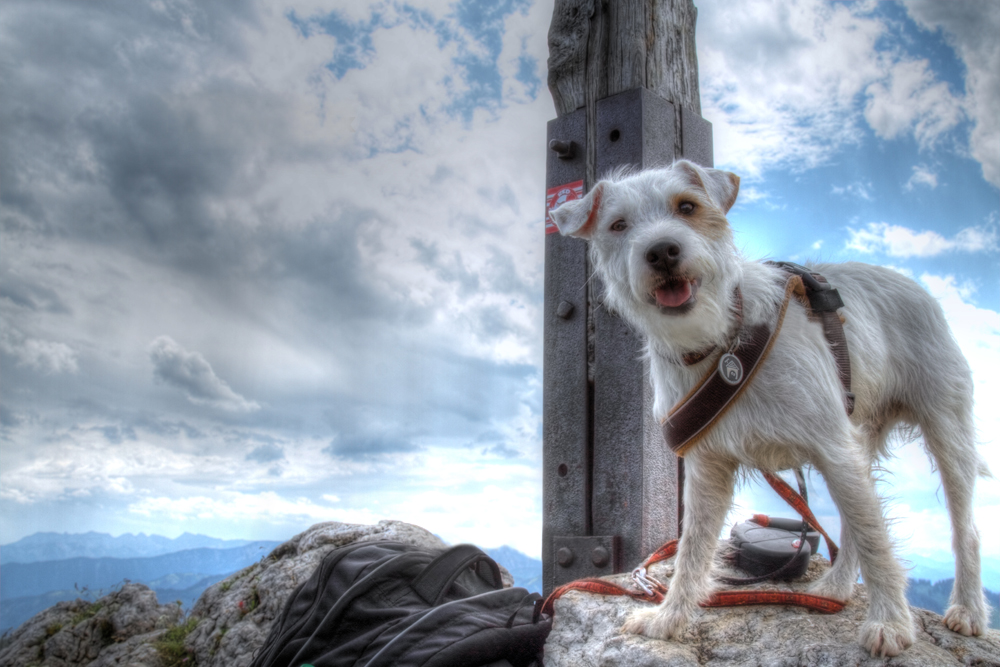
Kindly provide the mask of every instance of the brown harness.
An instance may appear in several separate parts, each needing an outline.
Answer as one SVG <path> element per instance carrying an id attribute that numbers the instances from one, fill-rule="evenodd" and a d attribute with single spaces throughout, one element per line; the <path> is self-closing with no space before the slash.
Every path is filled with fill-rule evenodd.
<path id="1" fill-rule="evenodd" d="M 804 304 L 810 318 L 820 321 L 838 369 L 838 374 L 845 392 L 845 408 L 849 416 L 854 410 L 854 395 L 851 391 L 851 371 L 846 338 L 840 317 L 836 310 L 844 305 L 838 293 L 822 276 L 791 262 L 772 263 L 788 273 L 785 294 L 774 324 L 745 325 L 741 323 L 734 341 L 713 367 L 686 396 L 672 408 L 662 424 L 664 439 L 677 456 L 684 456 L 711 428 L 740 395 L 768 355 L 779 332 L 789 303 L 793 294 Z M 706 357 L 710 352 L 685 355 L 685 362 L 696 363 Z M 737 292 L 737 305 L 742 300 Z"/>

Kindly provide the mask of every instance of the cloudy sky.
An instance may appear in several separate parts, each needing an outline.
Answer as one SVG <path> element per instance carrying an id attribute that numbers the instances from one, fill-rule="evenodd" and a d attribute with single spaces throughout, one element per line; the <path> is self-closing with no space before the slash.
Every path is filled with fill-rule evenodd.
<path id="1" fill-rule="evenodd" d="M 40 530 L 209 534 L 222 537 L 283 539 L 317 521 L 399 518 L 425 526 L 449 540 L 511 546 L 539 556 L 541 519 L 541 345 L 545 124 L 555 113 L 545 82 L 550 0 L 297 1 L 213 3 L 173 0 L 97 2 L 6 1 L 0 11 L 0 544 Z M 981 451 L 1000 474 L 1000 378 L 1000 197 L 1000 44 L 1000 4 L 993 2 L 828 3 L 815 0 L 740 3 L 701 0 L 698 31 L 703 113 L 715 126 L 716 164 L 743 176 L 742 196 L 730 216 L 739 243 L 751 257 L 867 261 L 897 267 L 940 300 L 975 371 Z M 904 447 L 885 480 L 902 554 L 949 560 L 947 520 L 937 479 L 916 443 Z M 987 479 L 977 489 L 979 524 L 1000 511 L 1000 483 Z M 743 510 L 789 511 L 752 486 L 738 499 Z M 1000 557 L 1000 537 L 984 532 L 984 553 Z M 837 526 L 821 492 L 816 507 Z"/>

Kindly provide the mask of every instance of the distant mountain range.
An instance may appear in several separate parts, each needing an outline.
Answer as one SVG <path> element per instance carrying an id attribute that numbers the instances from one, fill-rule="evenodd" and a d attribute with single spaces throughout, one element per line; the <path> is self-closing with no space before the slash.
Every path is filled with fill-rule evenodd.
<path id="1" fill-rule="evenodd" d="M 0 566 L 0 600 L 41 594 L 49 591 L 79 588 L 106 589 L 125 580 L 146 584 L 170 575 L 182 575 L 189 583 L 193 575 L 199 579 L 210 575 L 231 573 L 262 559 L 280 542 L 252 542 L 234 549 L 218 549 L 208 548 L 190 549 L 157 556 L 136 558 L 82 557 L 31 563 L 10 563 Z"/>
<path id="2" fill-rule="evenodd" d="M 206 588 L 266 556 L 280 541 L 225 540 L 187 533 L 175 539 L 146 534 L 114 536 L 92 532 L 84 534 L 38 533 L 8 545 L 0 546 L 0 632 L 5 632 L 60 601 L 79 598 L 94 600 L 127 581 L 143 583 L 155 591 L 161 603 L 179 601 L 185 609 L 190 609 Z M 946 609 L 952 583 L 952 564 L 921 560 L 913 564 L 908 597 L 911 604 L 941 613 Z M 516 585 L 538 593 L 542 591 L 542 562 L 507 546 L 484 550 L 513 575 Z M 997 593 L 987 590 L 987 594 L 994 609 L 991 627 L 1000 627 Z M 994 558 L 986 557 L 983 571 L 996 572 Z"/>
<path id="3" fill-rule="evenodd" d="M 514 578 L 515 586 L 520 586 L 531 592 L 542 593 L 542 561 L 532 558 L 508 546 L 502 546 L 494 549 L 483 549 L 489 556 L 508 570 Z"/>
<path id="4" fill-rule="evenodd" d="M 188 609 L 208 586 L 262 559 L 281 542 L 273 541 L 222 540 L 204 536 L 186 534 L 172 541 L 161 536 L 127 535 L 115 538 L 105 534 L 61 535 L 53 533 L 40 533 L 1 548 L 5 562 L 0 565 L 0 632 L 16 627 L 35 614 L 60 601 L 81 598 L 93 600 L 109 592 L 114 587 L 129 581 L 145 584 L 156 592 L 161 602 L 179 600 Z M 170 545 L 185 545 L 207 544 L 212 546 L 181 549 L 153 556 L 128 556 L 158 552 Z M 14 558 L 28 558 L 30 554 L 40 559 L 34 562 L 12 562 Z M 116 556 L 82 556 L 78 554 L 106 554 L 110 552 Z M 64 554 L 71 557 L 57 559 L 52 557 Z"/>
<path id="5" fill-rule="evenodd" d="M 12 543 L 0 546 L 0 565 L 11 563 L 28 563 L 69 559 L 76 557 L 99 558 L 105 557 L 118 558 L 135 558 L 156 556 L 186 550 L 202 548 L 227 549 L 249 545 L 251 540 L 225 540 L 197 534 L 185 533 L 173 539 L 157 535 L 147 535 L 143 533 L 136 535 L 130 533 L 115 537 L 105 533 L 90 532 L 80 534 L 39 532 Z"/>
<path id="6" fill-rule="evenodd" d="M 105 533 L 63 534 L 50 532 L 34 534 L 11 544 L 0 546 L 0 633 L 16 627 L 34 615 L 60 601 L 80 598 L 94 600 L 127 581 L 145 584 L 155 591 L 161 603 L 180 601 L 184 609 L 190 609 L 207 587 L 266 556 L 280 542 L 270 541 L 226 540 L 187 533 L 175 539 L 143 534 L 114 537 Z M 533 592 L 541 592 L 541 560 L 533 559 L 510 547 L 504 546 L 485 551 L 512 574 L 518 586 L 522 586 Z"/>

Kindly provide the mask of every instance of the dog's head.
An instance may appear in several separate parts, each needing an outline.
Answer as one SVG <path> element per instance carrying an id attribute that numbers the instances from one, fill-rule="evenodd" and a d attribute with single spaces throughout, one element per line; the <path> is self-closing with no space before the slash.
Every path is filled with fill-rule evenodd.
<path id="1" fill-rule="evenodd" d="M 561 233 L 590 241 L 592 262 L 607 291 L 606 303 L 651 335 L 658 330 L 667 335 L 690 339 L 679 343 L 698 344 L 705 338 L 704 330 L 722 325 L 717 321 L 727 315 L 730 295 L 740 277 L 736 251 L 726 214 L 736 200 L 740 179 L 733 173 L 701 167 L 682 159 L 668 168 L 617 175 L 598 183 L 583 199 L 568 202 L 550 214 Z"/>

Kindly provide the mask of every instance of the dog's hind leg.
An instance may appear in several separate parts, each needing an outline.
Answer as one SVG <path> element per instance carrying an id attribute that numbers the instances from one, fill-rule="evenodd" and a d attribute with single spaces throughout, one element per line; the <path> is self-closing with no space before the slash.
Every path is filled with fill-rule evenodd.
<path id="1" fill-rule="evenodd" d="M 903 570 L 893 554 L 885 523 L 867 460 L 848 432 L 844 434 L 846 441 L 826 451 L 827 456 L 820 456 L 812 462 L 824 477 L 831 496 L 840 510 L 842 521 L 841 537 L 849 559 L 856 558 L 868 590 L 869 608 L 866 620 L 861 629 L 859 640 L 872 655 L 885 657 L 897 655 L 911 645 L 915 638 L 913 624 L 905 594 L 906 582 Z M 854 565 L 848 560 L 835 576 L 844 577 L 855 572 Z"/>
<path id="2" fill-rule="evenodd" d="M 710 577 L 718 546 L 718 538 L 732 501 L 735 483 L 736 463 L 716 458 L 710 460 L 696 454 L 685 458 L 684 529 L 678 548 L 675 568 L 666 597 L 658 607 L 639 610 L 630 615 L 621 631 L 662 639 L 678 637 L 700 606 L 713 592 L 713 583 Z"/>
<path id="3" fill-rule="evenodd" d="M 940 473 L 952 524 L 952 545 L 956 560 L 955 580 L 948 609 L 945 614 L 945 623 L 951 630 L 966 635 L 981 635 L 988 626 L 988 607 L 982 591 L 980 569 L 980 540 L 974 521 L 972 506 L 974 486 L 977 478 L 985 468 L 975 448 L 971 408 L 964 403 L 954 410 L 932 413 L 921 419 L 921 427 L 926 447 L 935 460 Z"/>
<path id="4" fill-rule="evenodd" d="M 839 554 L 829 570 L 809 588 L 810 593 L 846 602 L 851 596 L 858 578 L 859 562 L 857 548 L 851 532 L 846 530 L 841 537 Z M 861 424 L 857 431 L 864 445 L 865 454 L 874 462 L 880 453 L 884 451 L 886 439 L 896 419 L 882 416 Z M 842 526 L 847 522 L 841 511 L 841 520 Z"/>

